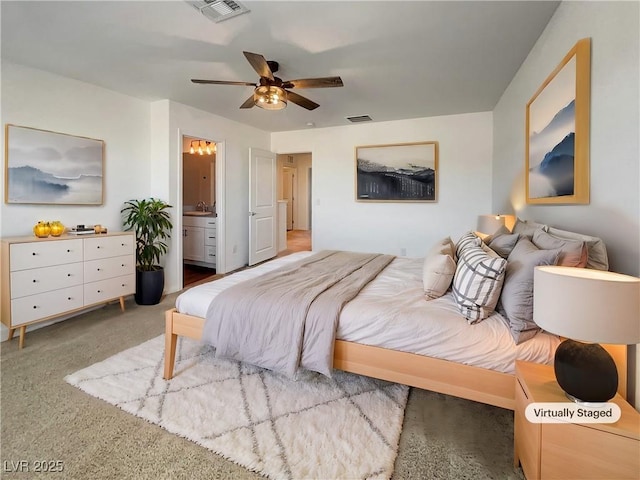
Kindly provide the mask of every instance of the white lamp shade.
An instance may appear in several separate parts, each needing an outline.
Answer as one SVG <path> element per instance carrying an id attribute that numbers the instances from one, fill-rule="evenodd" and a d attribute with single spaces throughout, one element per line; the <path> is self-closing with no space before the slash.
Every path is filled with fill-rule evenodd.
<path id="1" fill-rule="evenodd" d="M 580 341 L 615 344 L 640 344 L 640 278 L 611 272 L 580 268 L 553 266 L 535 267 L 534 281 L 533 320 L 540 328 L 557 335 Z"/>
<path id="2" fill-rule="evenodd" d="M 499 215 L 478 215 L 477 231 L 486 235 L 491 235 L 495 233 L 501 226 L 505 225 L 505 218 Z"/>

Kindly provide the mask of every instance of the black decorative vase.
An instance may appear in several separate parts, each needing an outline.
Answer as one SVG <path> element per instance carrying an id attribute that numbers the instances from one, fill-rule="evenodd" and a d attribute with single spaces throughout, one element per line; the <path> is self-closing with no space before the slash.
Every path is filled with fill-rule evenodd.
<path id="1" fill-rule="evenodd" d="M 138 305 L 154 305 L 160 303 L 164 288 L 164 271 L 162 267 L 156 267 L 158 270 L 136 270 L 136 287 L 135 300 Z"/>
<path id="2" fill-rule="evenodd" d="M 555 355 L 554 368 L 557 382 L 569 397 L 576 401 L 587 402 L 606 402 L 615 396 L 618 385 L 618 374 L 616 366 L 612 358 L 606 350 L 598 344 L 582 343 L 569 339 L 562 342 L 557 349 Z"/>

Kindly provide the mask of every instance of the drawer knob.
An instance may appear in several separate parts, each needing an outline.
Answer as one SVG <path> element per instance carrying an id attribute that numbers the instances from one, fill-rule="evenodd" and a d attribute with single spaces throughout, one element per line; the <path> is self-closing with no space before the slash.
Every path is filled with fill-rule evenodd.
<path id="1" fill-rule="evenodd" d="M 72 275 L 69 273 L 66 275 L 69 277 Z"/>
<path id="2" fill-rule="evenodd" d="M 67 249 L 67 253 L 70 253 L 72 251 L 69 249 Z"/>
<path id="3" fill-rule="evenodd" d="M 35 279 L 33 279 L 33 283 L 37 283 L 37 280 Z"/>
<path id="4" fill-rule="evenodd" d="M 123 243 L 120 245 L 124 247 L 125 245 L 125 243 Z"/>
<path id="5" fill-rule="evenodd" d="M 34 304 L 33 309 L 36 309 L 39 308 L 35 305 Z"/>
<path id="6" fill-rule="evenodd" d="M 97 290 L 97 293 L 101 293 L 101 290 Z"/>
<path id="7" fill-rule="evenodd" d="M 96 248 L 99 249 L 100 249 L 100 248 L 99 244 Z"/>
<path id="8" fill-rule="evenodd" d="M 125 264 L 121 264 L 121 267 L 125 267 Z"/>
<path id="9" fill-rule="evenodd" d="M 97 267 L 97 271 L 100 271 L 102 269 L 98 268 Z"/>
<path id="10" fill-rule="evenodd" d="M 68 297 L 68 300 L 72 300 L 72 297 Z"/>
<path id="11" fill-rule="evenodd" d="M 33 251 L 32 255 L 35 256 L 38 254 L 34 252 Z"/>

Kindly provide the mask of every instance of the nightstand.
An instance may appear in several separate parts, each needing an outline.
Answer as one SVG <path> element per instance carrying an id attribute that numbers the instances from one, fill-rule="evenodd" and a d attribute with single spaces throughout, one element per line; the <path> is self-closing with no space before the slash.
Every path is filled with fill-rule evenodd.
<path id="1" fill-rule="evenodd" d="M 640 479 L 640 414 L 618 394 L 610 401 L 615 403 L 621 408 L 621 416 L 618 422 L 609 424 L 601 423 L 582 424 L 570 423 L 530 423 L 525 416 L 525 409 L 528 404 L 535 402 L 562 402 L 571 403 L 557 384 L 552 366 L 516 361 L 516 402 L 514 428 L 514 466 L 521 465 L 527 479 Z"/>

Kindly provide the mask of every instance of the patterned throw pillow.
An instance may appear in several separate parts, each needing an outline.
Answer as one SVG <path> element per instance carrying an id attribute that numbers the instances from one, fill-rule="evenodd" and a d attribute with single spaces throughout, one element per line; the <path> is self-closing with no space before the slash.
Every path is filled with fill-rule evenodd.
<path id="1" fill-rule="evenodd" d="M 482 240 L 474 232 L 470 231 L 461 236 L 455 245 L 455 249 L 456 259 L 458 259 L 463 251 L 467 248 L 473 246 L 478 247 L 482 245 Z"/>
<path id="2" fill-rule="evenodd" d="M 453 296 L 460 311 L 471 324 L 479 322 L 490 315 L 494 310 L 500 295 L 504 279 L 507 261 L 485 246 L 484 250 L 481 246 L 468 246 L 460 253 L 453 282 Z"/>

